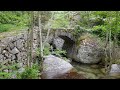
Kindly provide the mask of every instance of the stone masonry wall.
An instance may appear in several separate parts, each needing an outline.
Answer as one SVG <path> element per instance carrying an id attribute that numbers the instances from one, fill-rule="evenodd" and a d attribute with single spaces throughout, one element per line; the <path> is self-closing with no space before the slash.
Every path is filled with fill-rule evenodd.
<path id="1" fill-rule="evenodd" d="M 24 60 L 24 65 L 27 57 L 27 53 L 25 52 L 27 52 L 26 47 L 27 49 L 27 42 L 26 44 L 27 40 L 27 34 L 22 33 L 16 36 L 7 37 L 5 38 L 0 40 L 0 63 L 3 63 L 4 64 L 8 62 L 8 61 L 15 62 L 23 62 Z"/>
<path id="2" fill-rule="evenodd" d="M 3 65 L 9 62 L 14 62 L 18 63 L 19 62 L 23 64 L 24 66 L 27 62 L 27 40 L 29 37 L 27 34 L 27 30 L 24 30 L 24 31 L 18 34 L 18 35 L 2 38 L 4 39 L 0 39 L 0 64 L 4 64 Z M 34 57 L 36 53 L 35 53 L 38 46 L 38 39 L 37 32 L 38 34 L 38 29 L 36 26 L 33 31 L 33 52 L 32 50 Z"/>
<path id="3" fill-rule="evenodd" d="M 22 64 L 26 64 L 27 60 L 27 38 L 30 38 L 28 37 L 27 36 L 27 30 L 25 30 L 19 34 L 15 36 L 6 37 L 2 39 L 0 39 L 0 65 L 1 63 L 4 64 L 10 62 L 22 62 Z M 38 37 L 40 37 L 36 35 L 38 35 L 38 27 L 34 27 L 33 34 L 33 55 L 34 55 L 38 46 Z M 55 30 L 51 30 L 51 33 L 50 34 L 47 42 L 49 43 L 52 42 L 52 41 L 56 35 Z M 42 32 L 43 40 L 44 41 L 46 37 L 47 33 L 46 32 L 48 31 L 42 30 L 45 32 Z M 58 34 L 58 31 L 62 31 L 61 30 L 57 30 L 57 32 Z"/>

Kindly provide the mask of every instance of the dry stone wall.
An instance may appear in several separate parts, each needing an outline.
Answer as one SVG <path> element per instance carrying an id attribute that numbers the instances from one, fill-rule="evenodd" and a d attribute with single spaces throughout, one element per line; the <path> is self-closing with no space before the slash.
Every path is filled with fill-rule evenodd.
<path id="1" fill-rule="evenodd" d="M 5 64 L 9 62 L 17 62 L 15 63 L 19 62 L 25 65 L 27 62 L 27 39 L 30 38 L 27 34 L 27 30 L 24 30 L 24 31 L 18 34 L 18 35 L 7 37 L 0 39 L 0 64 Z M 33 37 L 33 52 L 35 53 L 36 50 L 38 45 L 37 42 L 38 44 L 38 38 L 37 34 L 38 32 L 38 28 L 36 27 L 34 28 Z"/>
<path id="2" fill-rule="evenodd" d="M 24 30 L 24 31 L 18 34 L 18 35 L 7 37 L 0 39 L 0 64 L 2 63 L 4 64 L 10 62 L 23 62 L 21 63 L 26 64 L 27 60 L 27 38 L 29 38 L 29 36 L 27 34 L 27 30 Z M 65 36 L 67 33 L 67 31 L 71 31 L 69 30 L 65 31 L 66 30 L 57 29 L 59 30 L 51 30 L 49 37 L 47 41 L 49 43 L 51 43 L 54 39 L 56 37 L 62 34 L 63 36 L 65 32 Z M 37 50 L 39 40 L 37 39 L 39 39 L 38 32 L 39 34 L 38 29 L 38 27 L 34 27 L 33 34 L 33 55 L 37 56 L 36 55 L 36 48 Z M 48 31 L 44 30 L 43 29 L 42 35 L 43 41 L 44 43 L 47 34 L 46 32 Z M 71 37 L 70 35 L 67 36 Z"/>
<path id="3" fill-rule="evenodd" d="M 0 40 L 0 63 L 5 63 L 6 62 L 7 64 L 8 61 L 15 62 L 23 62 L 24 60 L 24 64 L 25 63 L 27 56 L 27 48 L 26 50 L 27 46 L 27 34 L 26 33 L 24 34 L 22 33 L 16 36 L 7 37 L 3 39 Z"/>

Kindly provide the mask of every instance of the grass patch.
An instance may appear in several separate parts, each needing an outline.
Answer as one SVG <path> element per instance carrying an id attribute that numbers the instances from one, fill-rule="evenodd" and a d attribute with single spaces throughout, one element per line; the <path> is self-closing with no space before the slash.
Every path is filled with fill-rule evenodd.
<path id="1" fill-rule="evenodd" d="M 20 30 L 21 29 L 26 28 L 26 26 L 18 26 L 10 24 L 0 24 L 0 33 L 4 32 L 8 32 L 16 30 Z"/>
<path id="2" fill-rule="evenodd" d="M 14 36 L 15 36 L 21 33 L 22 32 L 26 32 L 24 31 L 28 29 L 28 27 L 26 26 L 17 26 L 9 24 L 4 24 L 6 25 L 1 24 L 3 25 L 0 25 L 0 39 L 7 37 L 11 36 L 9 37 Z"/>

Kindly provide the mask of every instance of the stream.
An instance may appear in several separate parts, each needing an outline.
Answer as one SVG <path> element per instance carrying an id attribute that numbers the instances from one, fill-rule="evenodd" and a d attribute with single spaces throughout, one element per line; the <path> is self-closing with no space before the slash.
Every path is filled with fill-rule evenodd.
<path id="1" fill-rule="evenodd" d="M 83 64 L 75 62 L 72 61 L 71 63 L 75 68 L 79 74 L 81 74 L 87 78 L 88 79 L 120 79 L 120 75 L 112 76 L 106 75 L 105 72 L 105 68 L 101 66 L 98 64 L 91 64 L 93 65 L 87 64 Z"/>

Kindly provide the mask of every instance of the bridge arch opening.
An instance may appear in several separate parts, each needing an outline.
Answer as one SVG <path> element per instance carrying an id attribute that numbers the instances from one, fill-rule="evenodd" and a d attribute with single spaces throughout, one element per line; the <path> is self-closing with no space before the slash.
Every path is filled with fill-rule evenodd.
<path id="1" fill-rule="evenodd" d="M 62 45 L 60 47 L 63 51 L 64 49 L 67 53 L 65 54 L 68 54 L 64 57 L 68 57 L 72 52 L 72 50 L 75 44 L 75 41 L 70 38 L 67 36 L 60 35 L 53 40 L 55 41 L 56 39 L 62 39 L 62 42 L 60 42 L 60 40 L 57 41 L 59 42 L 55 42 L 54 45 L 53 44 L 54 49 L 60 48 L 59 47 L 60 43 Z"/>

